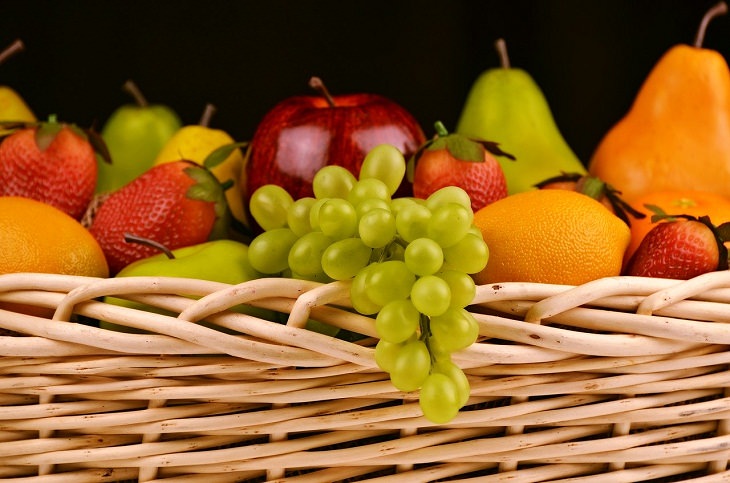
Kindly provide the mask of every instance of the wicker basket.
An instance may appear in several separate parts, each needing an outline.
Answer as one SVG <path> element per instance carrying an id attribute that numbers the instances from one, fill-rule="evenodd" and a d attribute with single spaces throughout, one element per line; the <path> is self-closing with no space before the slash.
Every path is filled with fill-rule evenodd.
<path id="1" fill-rule="evenodd" d="M 13 481 L 64 482 L 148 481 L 183 482 L 283 481 L 300 482 L 367 481 L 497 481 L 546 482 L 730 481 L 730 272 L 716 272 L 685 281 L 621 277 L 603 279 L 577 287 L 518 283 L 480 286 L 472 309 L 481 325 L 481 341 L 453 357 L 469 376 L 473 392 L 467 405 L 449 425 L 433 425 L 421 416 L 416 394 L 397 392 L 373 360 L 374 330 L 372 320 L 349 311 L 347 283 L 320 284 L 286 279 L 263 279 L 236 286 L 191 279 L 159 278 L 98 279 L 42 274 L 0 275 L 0 328 L 6 333 L 0 339 L 0 478 Z M 240 303 L 291 314 L 286 325 L 229 309 Z M 335 338 L 303 328 L 310 317 L 362 337 Z M 163 308 L 167 313 L 152 313 L 104 301 L 108 294 Z M 134 333 L 99 328 L 92 320 L 105 320 L 139 331 Z"/>

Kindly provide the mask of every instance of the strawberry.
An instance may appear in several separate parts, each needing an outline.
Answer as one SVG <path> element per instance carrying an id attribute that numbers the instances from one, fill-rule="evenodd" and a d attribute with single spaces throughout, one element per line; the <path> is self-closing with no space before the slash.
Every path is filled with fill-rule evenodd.
<path id="1" fill-rule="evenodd" d="M 426 198 L 435 191 L 446 186 L 457 186 L 462 188 L 470 195 L 473 212 L 489 204 L 508 195 L 505 175 L 494 155 L 500 155 L 514 160 L 513 156 L 500 150 L 496 143 L 471 139 L 459 134 L 449 134 L 441 122 L 435 122 L 437 137 L 423 144 L 409 161 L 408 172 L 409 179 L 413 182 L 413 195 L 418 198 Z"/>
<path id="2" fill-rule="evenodd" d="M 708 217 L 695 217 L 688 215 L 669 215 L 658 213 L 652 217 L 652 222 L 664 221 L 655 225 L 647 234 L 627 264 L 625 271 L 625 275 L 686 280 L 705 273 L 728 268 L 728 251 L 724 244 L 728 231 L 728 223 L 715 227 Z"/>
<path id="3" fill-rule="evenodd" d="M 101 150 L 102 157 L 107 155 L 102 146 L 97 142 L 99 138 L 91 131 L 84 131 L 74 125 L 56 122 L 53 118 L 47 122 L 18 124 L 13 124 L 14 129 L 0 142 L 0 196 L 23 196 L 53 205 L 78 220 L 82 217 L 93 196 L 97 178 L 97 162 L 95 150 Z"/>
<path id="4" fill-rule="evenodd" d="M 623 221 L 630 226 L 630 220 L 627 213 L 633 217 L 638 219 L 645 218 L 645 214 L 635 209 L 621 197 L 621 192 L 599 178 L 594 176 L 580 173 L 566 173 L 564 172 L 557 176 L 549 178 L 536 184 L 535 187 L 539 189 L 560 189 L 576 191 L 591 197 L 599 201 Z"/>
<path id="5" fill-rule="evenodd" d="M 115 274 L 129 263 L 156 254 L 157 250 L 148 245 L 126 242 L 125 233 L 152 240 L 167 247 L 171 250 L 200 243 L 226 235 L 229 211 L 224 196 L 224 188 L 207 168 L 187 160 L 180 160 L 155 166 L 108 196 L 96 209 L 88 228 L 99 243 L 107 258 L 111 275 Z"/>

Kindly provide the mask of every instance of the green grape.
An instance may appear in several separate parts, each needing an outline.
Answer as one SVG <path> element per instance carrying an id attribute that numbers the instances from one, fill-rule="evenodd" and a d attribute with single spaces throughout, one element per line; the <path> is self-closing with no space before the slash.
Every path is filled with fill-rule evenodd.
<path id="1" fill-rule="evenodd" d="M 444 249 L 444 264 L 446 268 L 461 271 L 470 274 L 478 273 L 484 269 L 489 259 L 489 250 L 488 246 L 483 239 L 471 234 L 467 234 L 455 244 Z"/>
<path id="2" fill-rule="evenodd" d="M 399 260 L 404 262 L 404 257 L 405 247 L 400 243 L 391 243 L 382 248 L 382 255 L 380 261 Z"/>
<path id="3" fill-rule="evenodd" d="M 412 286 L 410 296 L 413 303 L 420 312 L 430 317 L 441 315 L 449 308 L 451 301 L 451 296 L 449 286 L 446 281 L 435 275 L 429 275 L 418 278 Z"/>
<path id="4" fill-rule="evenodd" d="M 458 393 L 458 406 L 461 408 L 466 404 L 470 396 L 471 389 L 469 381 L 463 370 L 448 358 L 447 358 L 436 361 L 432 371 L 443 374 L 450 378 L 456 385 Z"/>
<path id="5" fill-rule="evenodd" d="M 447 351 L 441 344 L 439 340 L 430 335 L 427 340 L 429 350 L 431 354 L 433 361 L 450 360 L 451 356 L 451 352 Z M 429 326 L 430 324 L 430 318 L 429 320 Z"/>
<path id="6" fill-rule="evenodd" d="M 377 304 L 384 306 L 391 301 L 405 299 L 409 296 L 416 277 L 405 265 L 403 261 L 395 260 L 391 260 L 375 264 L 369 276 L 367 290 L 368 297 Z"/>
<path id="7" fill-rule="evenodd" d="M 443 424 L 449 422 L 457 415 L 461 405 L 459 404 L 460 398 L 459 390 L 455 382 L 449 377 L 443 373 L 435 372 L 429 375 L 423 382 L 420 392 L 419 404 L 425 417 L 430 421 L 437 424 Z"/>
<path id="8" fill-rule="evenodd" d="M 383 247 L 392 241 L 396 234 L 396 227 L 395 218 L 390 211 L 379 208 L 375 208 L 370 210 L 361 217 L 358 225 L 358 233 L 364 244 L 372 248 L 379 248 Z"/>
<path id="9" fill-rule="evenodd" d="M 416 204 L 422 204 L 419 202 L 424 201 L 411 197 L 398 197 L 392 199 L 390 205 L 390 209 L 393 213 L 393 214 L 397 216 L 399 212 L 402 208 Z"/>
<path id="10" fill-rule="evenodd" d="M 428 228 L 432 213 L 426 206 L 414 202 L 413 204 L 404 206 L 397 212 L 396 219 L 396 226 L 397 232 L 403 240 L 409 243 L 418 238 L 428 237 Z"/>
<path id="11" fill-rule="evenodd" d="M 266 274 L 276 274 L 288 269 L 288 255 L 291 248 L 298 238 L 289 228 L 276 228 L 262 233 L 255 237 L 250 243 L 248 253 L 251 266 L 260 272 Z"/>
<path id="12" fill-rule="evenodd" d="M 318 228 L 325 234 L 337 240 L 352 237 L 357 231 L 357 227 L 358 221 L 356 211 L 352 204 L 346 200 L 338 198 L 328 198 L 319 206 L 318 215 Z"/>
<path id="13" fill-rule="evenodd" d="M 362 269 L 368 265 L 372 249 L 363 244 L 359 238 L 347 238 L 336 241 L 325 250 L 322 256 L 322 267 L 327 275 L 336 280 L 345 280 L 353 278 Z"/>
<path id="14" fill-rule="evenodd" d="M 359 219 L 366 213 L 374 209 L 383 209 L 390 212 L 391 210 L 391 205 L 385 200 L 374 198 L 361 201 L 356 207 L 356 211 Z"/>
<path id="15" fill-rule="evenodd" d="M 350 298 L 354 309 L 358 312 L 364 315 L 371 315 L 376 314 L 380 311 L 382 307 L 371 300 L 367 294 L 367 287 L 369 283 L 369 278 L 376 264 L 372 263 L 363 269 L 354 277 L 350 290 Z"/>
<path id="16" fill-rule="evenodd" d="M 432 211 L 434 211 L 439 207 L 449 203 L 456 203 L 471 211 L 471 200 L 467 192 L 463 189 L 457 186 L 450 185 L 439 189 L 433 193 L 427 198 L 426 203 L 427 207 Z"/>
<path id="17" fill-rule="evenodd" d="M 322 272 L 312 275 L 306 275 L 295 272 L 292 271 L 287 277 L 288 278 L 296 279 L 301 280 L 307 280 L 322 283 L 324 284 L 333 282 L 334 280 L 326 275 L 324 272 Z"/>
<path id="18" fill-rule="evenodd" d="M 317 199 L 310 197 L 304 197 L 294 201 L 287 211 L 287 224 L 292 231 L 298 236 L 300 237 L 309 232 L 312 231 L 310 220 L 310 211 Z"/>
<path id="19" fill-rule="evenodd" d="M 468 233 L 474 235 L 483 240 L 483 233 L 480 228 L 475 225 L 472 225 L 469 230 Z"/>
<path id="20" fill-rule="evenodd" d="M 311 230 L 315 231 L 320 229 L 319 213 L 323 204 L 330 200 L 332 198 L 321 198 L 316 200 L 311 206 L 309 212 L 309 222 Z"/>
<path id="21" fill-rule="evenodd" d="M 389 342 L 396 343 L 404 342 L 414 335 L 419 327 L 421 314 L 413 305 L 411 301 L 407 299 L 392 301 L 382 307 L 376 318 L 375 325 L 376 330 L 380 338 Z"/>
<path id="22" fill-rule="evenodd" d="M 355 176 L 346 168 L 336 165 L 326 165 L 317 171 L 312 181 L 312 186 L 314 194 L 317 199 L 328 198 L 336 198 L 347 199 L 350 191 L 357 181 Z"/>
<path id="23" fill-rule="evenodd" d="M 451 300 L 450 308 L 462 308 L 471 304 L 476 294 L 476 285 L 473 278 L 465 272 L 456 270 L 446 270 L 435 274 L 446 281 L 450 288 Z"/>
<path id="24" fill-rule="evenodd" d="M 408 392 L 418 389 L 424 382 L 428 376 L 431 369 L 431 359 L 429 351 L 425 343 L 421 340 L 416 339 L 405 343 L 396 353 L 389 370 L 391 381 L 398 390 Z"/>
<path id="25" fill-rule="evenodd" d="M 403 347 L 405 343 L 393 343 L 380 339 L 376 345 L 374 353 L 374 359 L 379 368 L 386 372 L 390 372 L 400 351 Z"/>
<path id="26" fill-rule="evenodd" d="M 466 310 L 461 308 L 450 308 L 442 314 L 438 316 L 432 316 L 430 319 L 430 325 L 431 339 L 437 340 L 441 350 L 450 353 L 465 349 L 471 345 L 476 341 L 479 334 L 479 325 L 473 315 Z"/>
<path id="27" fill-rule="evenodd" d="M 444 258 L 443 251 L 440 245 L 432 239 L 426 238 L 418 238 L 409 243 L 404 252 L 404 261 L 409 270 L 417 275 L 422 276 L 434 274 L 441 268 Z"/>
<path id="28" fill-rule="evenodd" d="M 427 227 L 428 238 L 432 238 L 441 246 L 445 248 L 453 245 L 465 237 L 472 225 L 473 217 L 473 211 L 455 203 L 447 203 L 440 206 L 433 211 Z"/>
<path id="29" fill-rule="evenodd" d="M 390 196 L 387 185 L 379 179 L 373 178 L 367 178 L 358 180 L 352 188 L 347 198 L 355 207 L 362 202 L 369 199 L 380 199 L 386 201 L 390 201 Z"/>
<path id="30" fill-rule="evenodd" d="M 287 213 L 290 207 L 294 202 L 291 196 L 285 189 L 278 185 L 272 184 L 266 184 L 255 190 L 251 197 L 249 204 L 249 208 L 254 219 L 264 231 L 285 227 L 287 223 Z"/>
<path id="31" fill-rule="evenodd" d="M 398 148 L 389 144 L 382 144 L 376 146 L 369 151 L 364 159 L 360 169 L 359 176 L 360 180 L 371 178 L 379 179 L 387 186 L 390 197 L 396 192 L 402 181 L 406 171 L 406 162 L 403 155 Z"/>
<path id="32" fill-rule="evenodd" d="M 320 274 L 324 274 L 321 261 L 324 252 L 334 241 L 332 238 L 319 231 L 307 233 L 296 241 L 291 248 L 288 255 L 288 264 L 292 271 L 305 277 L 316 276 Z"/>

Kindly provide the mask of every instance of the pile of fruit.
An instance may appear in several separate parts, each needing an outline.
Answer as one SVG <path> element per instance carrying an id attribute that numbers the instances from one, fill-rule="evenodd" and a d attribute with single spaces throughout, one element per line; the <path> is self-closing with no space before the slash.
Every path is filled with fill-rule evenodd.
<path id="1" fill-rule="evenodd" d="M 17 92 L 7 86 L 0 89 L 0 274 L 19 272 L 59 273 L 103 278 L 142 275 L 188 277 L 237 284 L 263 277 L 285 277 L 348 284 L 353 310 L 371 317 L 379 338 L 374 358 L 400 391 L 419 391 L 423 414 L 434 422 L 449 422 L 469 398 L 469 381 L 450 356 L 477 341 L 480 327 L 468 310 L 477 285 L 515 281 L 576 286 L 602 277 L 623 275 L 685 279 L 728 268 L 730 229 L 730 69 L 720 53 L 702 46 L 705 28 L 713 17 L 727 10 L 721 2 L 703 18 L 694 45 L 675 45 L 655 64 L 627 114 L 604 135 L 590 160 L 579 161 L 560 133 L 541 90 L 526 71 L 510 66 L 504 41 L 496 42 L 503 64 L 485 72 L 474 83 L 453 133 L 438 121 L 428 139 L 418 121 L 399 104 L 376 94 L 331 95 L 319 78 L 311 78 L 316 95 L 287 97 L 268 112 L 249 141 L 237 141 L 229 133 L 210 127 L 214 108 L 207 105 L 198 125 L 184 125 L 171 107 L 148 103 L 132 81 L 123 86 L 137 101 L 110 114 L 100 133 L 55 118 L 40 121 Z M 17 41 L 0 54 L 0 63 L 23 47 Z"/>

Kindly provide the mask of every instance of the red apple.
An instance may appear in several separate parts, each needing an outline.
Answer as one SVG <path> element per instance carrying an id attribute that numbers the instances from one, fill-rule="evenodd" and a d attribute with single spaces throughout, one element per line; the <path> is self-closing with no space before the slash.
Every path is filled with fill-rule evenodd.
<path id="1" fill-rule="evenodd" d="M 293 96 L 278 103 L 264 117 L 258 126 L 250 143 L 245 172 L 246 184 L 246 205 L 251 194 L 259 187 L 268 183 L 278 184 L 287 190 L 294 199 L 313 195 L 311 183 L 316 172 L 325 165 L 333 164 L 346 167 L 357 176 L 364 157 L 376 145 L 388 143 L 398 147 L 407 159 L 425 142 L 424 133 L 415 118 L 401 106 L 380 95 L 363 93 L 331 96 L 319 79 L 313 76 L 309 84 L 320 92 L 321 96 Z M 398 194 L 412 194 L 410 184 L 403 184 Z"/>

